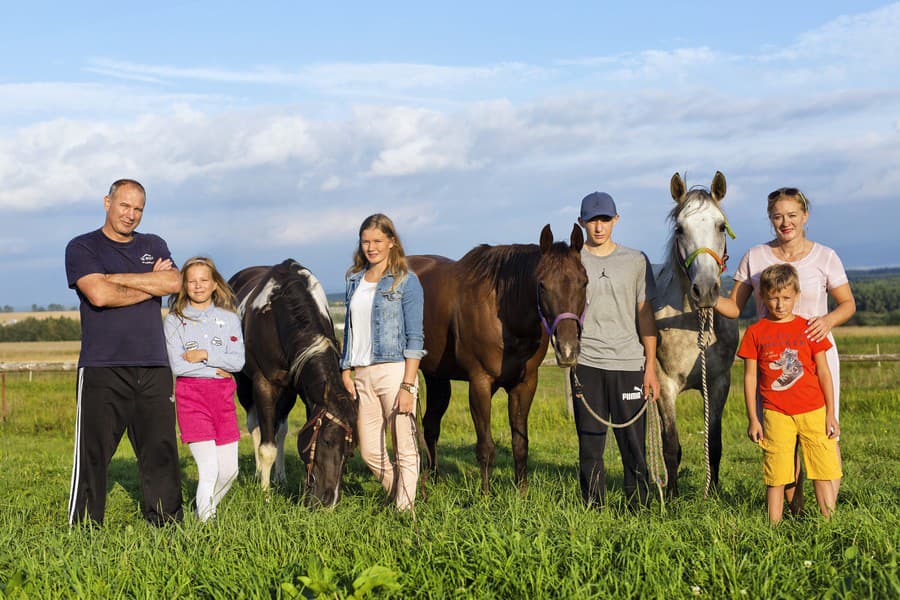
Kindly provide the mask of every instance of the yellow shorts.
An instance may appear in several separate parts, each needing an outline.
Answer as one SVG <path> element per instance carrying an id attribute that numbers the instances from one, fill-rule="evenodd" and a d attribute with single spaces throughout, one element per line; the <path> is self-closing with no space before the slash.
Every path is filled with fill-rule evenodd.
<path id="1" fill-rule="evenodd" d="M 799 434 L 807 476 L 810 480 L 834 480 L 842 477 L 841 467 L 838 459 L 835 439 L 828 438 L 825 429 L 826 410 L 824 406 L 820 409 L 796 415 L 787 415 L 773 410 L 763 409 L 763 421 L 764 439 L 759 443 L 764 451 L 764 480 L 767 486 L 779 486 L 795 482 L 794 461 L 796 440 Z"/>

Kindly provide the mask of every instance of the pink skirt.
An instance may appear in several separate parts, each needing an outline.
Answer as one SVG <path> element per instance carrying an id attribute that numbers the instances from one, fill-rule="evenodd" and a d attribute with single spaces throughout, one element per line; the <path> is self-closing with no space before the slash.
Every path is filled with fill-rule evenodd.
<path id="1" fill-rule="evenodd" d="M 175 387 L 176 411 L 182 442 L 186 444 L 196 442 L 214 440 L 218 446 L 238 441 L 240 437 L 234 400 L 236 385 L 233 377 L 212 379 L 206 378 L 177 377 Z"/>

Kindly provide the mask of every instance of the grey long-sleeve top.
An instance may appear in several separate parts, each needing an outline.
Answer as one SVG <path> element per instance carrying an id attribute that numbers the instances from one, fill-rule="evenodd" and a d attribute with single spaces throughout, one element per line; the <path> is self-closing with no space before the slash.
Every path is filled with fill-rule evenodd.
<path id="1" fill-rule="evenodd" d="M 170 313 L 165 319 L 164 326 L 169 363 L 174 374 L 179 377 L 216 378 L 216 368 L 229 372 L 237 372 L 243 368 L 245 360 L 241 323 L 237 314 L 212 305 L 206 309 L 201 311 L 188 305 L 184 310 L 185 320 Z M 181 356 L 188 350 L 194 349 L 207 350 L 208 360 L 196 363 L 188 362 Z"/>

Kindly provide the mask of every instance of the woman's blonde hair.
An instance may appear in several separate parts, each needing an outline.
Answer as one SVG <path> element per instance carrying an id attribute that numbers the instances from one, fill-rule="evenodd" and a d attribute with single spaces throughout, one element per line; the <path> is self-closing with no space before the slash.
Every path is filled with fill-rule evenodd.
<path id="1" fill-rule="evenodd" d="M 359 229 L 359 236 L 360 240 L 364 231 L 376 228 L 388 237 L 393 244 L 388 256 L 386 271 L 394 277 L 394 281 L 390 289 L 393 291 L 407 276 L 409 271 L 404 249 L 391 219 L 383 214 L 377 213 L 365 218 Z M 359 240 L 353 255 L 353 263 L 347 272 L 347 276 L 363 271 L 368 267 L 368 261 L 362 250 Z"/>
<path id="2" fill-rule="evenodd" d="M 200 265 L 209 268 L 215 287 L 211 297 L 214 306 L 236 313 L 236 298 L 229 285 L 218 271 L 212 259 L 200 255 L 187 260 L 181 269 L 182 283 L 181 290 L 169 297 L 169 312 L 184 320 L 189 318 L 183 314 L 190 301 L 187 291 L 187 282 L 188 272 L 191 267 Z"/>

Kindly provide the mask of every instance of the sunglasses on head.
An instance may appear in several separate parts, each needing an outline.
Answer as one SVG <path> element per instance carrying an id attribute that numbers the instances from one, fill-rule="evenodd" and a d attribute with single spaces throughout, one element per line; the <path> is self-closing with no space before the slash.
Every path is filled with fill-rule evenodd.
<path id="1" fill-rule="evenodd" d="M 768 196 L 768 200 L 772 201 L 782 196 L 799 198 L 804 210 L 808 210 L 808 202 L 805 196 L 798 188 L 790 187 L 783 187 L 771 192 Z"/>

